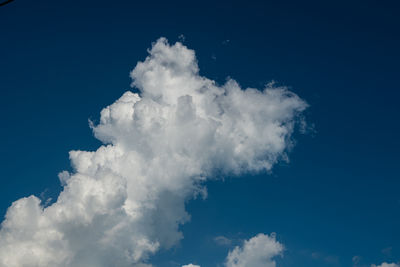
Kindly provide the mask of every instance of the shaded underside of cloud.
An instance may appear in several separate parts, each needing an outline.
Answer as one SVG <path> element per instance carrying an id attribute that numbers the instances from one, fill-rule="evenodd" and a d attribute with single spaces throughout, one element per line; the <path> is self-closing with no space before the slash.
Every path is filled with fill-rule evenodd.
<path id="1" fill-rule="evenodd" d="M 286 153 L 291 145 L 291 137 L 297 120 L 307 104 L 295 94 L 282 87 L 267 86 L 261 90 L 248 88 L 244 90 L 232 78 L 222 86 L 200 75 L 195 53 L 180 43 L 169 45 L 166 39 L 162 38 L 153 44 L 145 61 L 139 62 L 131 73 L 132 83 L 141 93 L 126 92 L 115 102 L 102 110 L 99 123 L 91 126 L 95 136 L 104 143 L 95 151 L 71 151 L 69 155 L 74 171 L 70 173 L 63 171 L 59 176 L 63 189 L 55 202 L 46 208 L 36 195 L 17 200 L 9 208 L 0 230 L 0 266 L 44 266 L 86 267 L 97 266 L 145 266 L 150 256 L 160 249 L 176 245 L 183 236 L 178 227 L 191 219 L 185 208 L 185 202 L 197 195 L 205 192 L 204 183 L 207 178 L 219 175 L 239 175 L 244 173 L 270 170 L 277 161 L 286 157 Z M 274 249 L 272 253 L 267 255 L 267 260 L 283 249 L 272 237 L 258 236 L 245 243 L 243 248 L 237 248 L 230 253 L 226 265 L 231 266 L 275 266 L 274 260 L 269 260 L 269 265 L 257 265 L 265 256 L 260 255 L 268 249 Z M 250 249 L 260 242 L 265 246 L 256 252 L 256 260 L 250 260 Z"/>

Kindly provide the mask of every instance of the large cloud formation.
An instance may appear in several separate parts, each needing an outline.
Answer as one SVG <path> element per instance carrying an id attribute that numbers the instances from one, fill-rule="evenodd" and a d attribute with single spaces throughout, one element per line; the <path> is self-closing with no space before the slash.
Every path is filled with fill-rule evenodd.
<path id="1" fill-rule="evenodd" d="M 285 153 L 290 146 L 292 133 L 299 114 L 307 107 L 306 103 L 287 89 L 268 86 L 263 90 L 250 89 L 242 90 L 235 80 L 229 80 L 222 86 L 200 75 L 194 51 L 179 43 L 170 46 L 165 38 L 160 38 L 152 47 L 146 60 L 138 63 L 132 72 L 133 86 L 139 89 L 140 94 L 127 92 L 113 104 L 103 109 L 98 125 L 91 125 L 95 136 L 105 144 L 94 151 L 70 151 L 70 158 L 74 171 L 70 173 L 64 171 L 59 176 L 64 187 L 55 203 L 47 207 L 34 195 L 15 201 L 8 210 L 0 231 L 0 266 L 14 267 L 29 266 L 43 267 L 48 266 L 83 267 L 100 266 L 144 266 L 151 255 L 161 248 L 170 248 L 183 237 L 178 227 L 189 220 L 190 216 L 185 210 L 185 202 L 197 195 L 205 193 L 204 184 L 205 178 L 223 174 L 238 175 L 245 172 L 256 172 L 270 169 L 278 160 L 285 157 Z M 234 250 L 230 256 L 247 255 L 246 245 L 244 250 Z"/>

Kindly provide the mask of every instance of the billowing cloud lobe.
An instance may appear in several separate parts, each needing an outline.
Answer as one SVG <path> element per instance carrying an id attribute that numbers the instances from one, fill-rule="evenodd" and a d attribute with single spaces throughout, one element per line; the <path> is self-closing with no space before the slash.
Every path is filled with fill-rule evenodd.
<path id="1" fill-rule="evenodd" d="M 245 241 L 242 247 L 237 247 L 232 251 L 230 251 L 227 257 L 225 265 L 227 267 L 249 267 L 247 266 L 256 267 L 275 267 L 276 265 L 274 258 L 279 255 L 283 252 L 283 245 L 276 240 L 274 233 L 270 236 L 263 234 L 259 234 L 251 239 Z"/>

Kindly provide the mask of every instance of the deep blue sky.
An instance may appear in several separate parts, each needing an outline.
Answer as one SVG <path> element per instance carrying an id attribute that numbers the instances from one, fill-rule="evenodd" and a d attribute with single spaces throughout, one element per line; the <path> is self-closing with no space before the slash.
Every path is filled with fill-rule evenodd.
<path id="1" fill-rule="evenodd" d="M 151 43 L 162 35 L 174 43 L 182 33 L 185 37 L 185 44 L 196 51 L 202 74 L 222 84 L 229 75 L 245 87 L 260 87 L 272 80 L 288 86 L 311 105 L 306 114 L 308 123 L 315 125 L 315 132 L 296 136 L 297 144 L 290 156 L 290 164 L 278 164 L 271 173 L 208 183 L 209 195 L 207 201 L 197 200 L 187 205 L 193 220 L 183 227 L 185 238 L 179 247 L 154 257 L 159 266 L 173 266 L 171 262 L 196 262 L 205 267 L 221 263 L 230 247 L 217 246 L 213 240 L 214 236 L 223 235 L 238 242 L 260 232 L 276 232 L 278 240 L 285 245 L 286 251 L 279 267 L 352 266 L 352 256 L 361 256 L 360 265 L 400 260 L 400 233 L 399 116 L 400 4 L 396 1 L 262 1 L 258 2 L 204 1 L 151 1 L 147 4 L 136 1 L 36 1 L 16 0 L 0 9 L 0 112 L 1 116 L 0 191 L 0 215 L 4 215 L 11 202 L 31 194 L 56 197 L 61 189 L 56 173 L 69 168 L 68 151 L 74 149 L 93 150 L 99 145 L 88 126 L 88 118 L 98 119 L 100 110 L 118 98 L 130 85 L 129 72 L 139 60 L 143 60 Z"/>

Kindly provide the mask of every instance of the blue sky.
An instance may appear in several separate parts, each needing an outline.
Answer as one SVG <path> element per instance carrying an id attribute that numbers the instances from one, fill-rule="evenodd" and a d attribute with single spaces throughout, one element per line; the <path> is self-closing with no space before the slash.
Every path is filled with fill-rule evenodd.
<path id="1" fill-rule="evenodd" d="M 259 233 L 276 233 L 277 240 L 285 246 L 284 257 L 277 259 L 277 266 L 362 266 L 400 261 L 400 184 L 398 166 L 400 144 L 398 119 L 400 39 L 399 4 L 394 1 L 346 1 L 324 2 L 317 1 L 219 2 L 204 1 L 200 3 L 168 2 L 135 3 L 131 1 L 84 1 L 77 3 L 69 1 L 15 1 L 0 8 L 0 75 L 2 127 L 0 210 L 2 217 L 13 201 L 33 194 L 45 200 L 51 197 L 55 199 L 62 189 L 56 174 L 63 170 L 71 170 L 68 150 L 95 150 L 101 143 L 94 138 L 87 119 L 99 122 L 99 112 L 131 88 L 129 74 L 139 60 L 143 62 L 152 43 L 164 35 L 172 44 L 184 38 L 184 45 L 195 50 L 201 74 L 222 84 L 231 76 L 243 87 L 263 88 L 271 79 L 288 88 L 308 103 L 309 107 L 304 113 L 306 120 L 314 129 L 305 134 L 295 133 L 296 145 L 289 154 L 290 161 L 277 163 L 271 171 L 207 181 L 208 195 L 206 200 L 198 199 L 188 202 L 186 207 L 192 221 L 181 226 L 185 238 L 170 250 L 162 250 L 153 256 L 150 261 L 156 266 L 176 266 L 192 262 L 204 266 L 221 266 L 229 250 Z M 217 236 L 225 236 L 231 243 L 223 246 L 214 241 Z M 355 255 L 359 259 L 357 265 L 352 260 Z"/>

